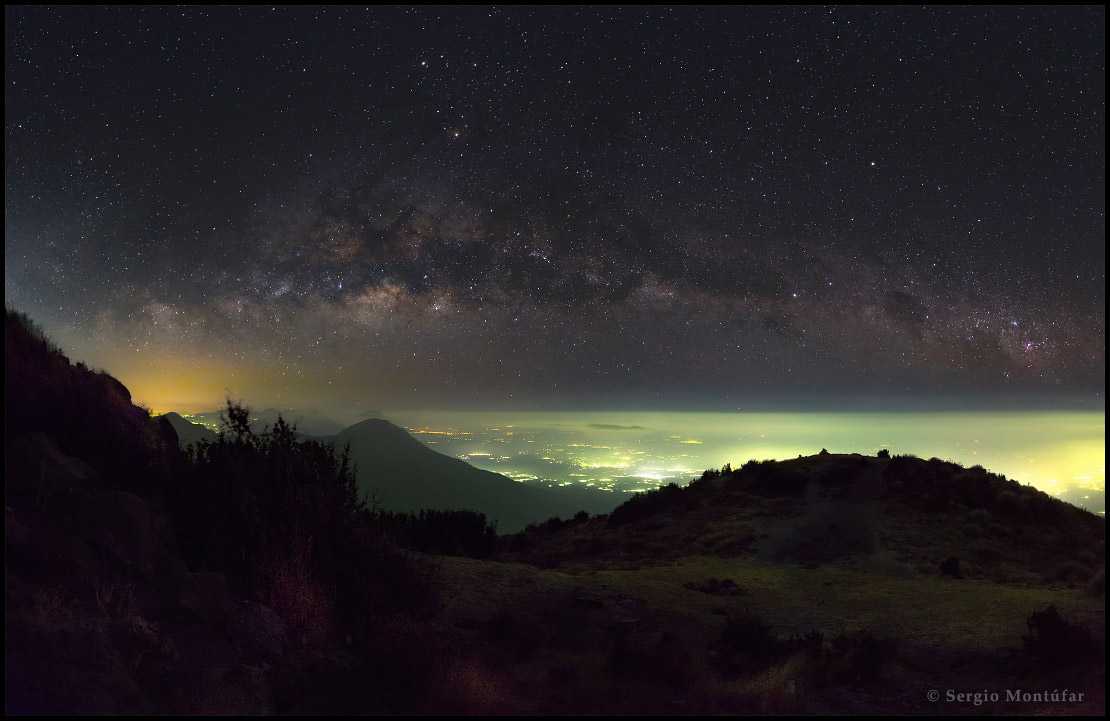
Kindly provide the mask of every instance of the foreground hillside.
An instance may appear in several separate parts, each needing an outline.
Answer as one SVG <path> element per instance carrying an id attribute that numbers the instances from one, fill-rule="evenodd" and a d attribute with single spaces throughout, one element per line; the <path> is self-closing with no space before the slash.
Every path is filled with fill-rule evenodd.
<path id="1" fill-rule="evenodd" d="M 802 712 L 1099 713 L 1104 707 L 1104 520 L 979 468 L 967 469 L 937 460 L 822 454 L 783 462 L 751 463 L 739 470 L 710 471 L 685 488 L 670 487 L 635 498 L 606 516 L 550 522 L 503 539 L 497 561 L 442 560 L 441 583 L 453 589 L 445 613 L 461 643 L 485 649 L 480 673 L 491 705 L 526 712 Z M 925 694 L 930 689 L 1003 690 L 1000 702 L 933 704 Z M 1004 689 L 1081 689 L 1083 699 L 1006 702 Z"/>
<path id="2" fill-rule="evenodd" d="M 1077 589 L 1009 586 L 922 576 L 909 578 L 831 567 L 814 568 L 691 556 L 666 565 L 607 570 L 538 568 L 518 563 L 444 559 L 440 567 L 441 582 L 451 589 L 443 614 L 456 645 L 474 649 L 474 695 L 486 709 L 522 712 L 589 713 L 1100 713 L 1104 707 L 1104 601 Z M 1083 690 L 1084 698 L 1073 703 L 1000 703 L 935 705 L 925 696 L 928 689 L 974 690 L 1015 688 Z M 1064 620 L 1028 625 L 1031 615 L 1053 606 Z M 1063 638 L 1055 647 L 1042 639 Z"/>
<path id="3" fill-rule="evenodd" d="M 33 713 L 1104 713 L 1104 520 L 986 471 L 932 460 L 828 454 L 707 472 L 693 483 L 635 497 L 607 515 L 578 514 L 496 538 L 478 514 L 422 514 L 419 518 L 373 514 L 361 504 L 352 461 L 329 444 L 298 437 L 282 420 L 263 433 L 251 428 L 248 411 L 230 405 L 225 433 L 182 453 L 171 422 L 152 419 L 114 378 L 70 362 L 19 315 L 8 312 L 5 328 L 5 602 L 5 709 Z M 1001 701 L 933 703 L 928 690 L 1001 691 Z M 1007 688 L 1042 693 L 1019 703 L 1004 700 Z M 399 546 L 481 555 L 482 559 L 406 551 Z M 1084 695 L 1045 698 L 1054 688 Z"/>

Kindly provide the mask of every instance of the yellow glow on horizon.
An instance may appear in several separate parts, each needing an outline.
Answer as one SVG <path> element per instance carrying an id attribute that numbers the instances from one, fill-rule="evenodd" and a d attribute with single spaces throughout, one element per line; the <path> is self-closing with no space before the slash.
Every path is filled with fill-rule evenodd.
<path id="1" fill-rule="evenodd" d="M 172 411 L 187 413 L 210 411 L 222 407 L 229 394 L 228 383 L 217 379 L 233 378 L 236 374 L 233 368 L 217 361 L 206 359 L 168 357 L 151 360 L 136 359 L 132 362 L 125 361 L 109 371 L 130 390 L 134 402 L 147 405 L 156 415 Z"/>
<path id="2" fill-rule="evenodd" d="M 173 411 L 181 413 L 201 413 L 221 409 L 228 398 L 245 401 L 250 406 L 314 404 L 319 401 L 319 389 L 311 385 L 309 379 L 292 378 L 278 368 L 231 361 L 200 354 L 161 355 L 141 354 L 102 362 L 95 358 L 89 365 L 102 368 L 128 387 L 134 403 L 146 405 L 155 415 Z"/>
<path id="3" fill-rule="evenodd" d="M 938 457 L 968 466 L 976 464 L 1056 496 L 1105 490 L 1105 414 L 1086 411 L 948 412 L 879 413 L 875 412 L 758 412 L 739 414 L 646 411 L 634 414 L 603 412 L 496 414 L 478 411 L 430 413 L 406 425 L 428 441 L 466 440 L 471 448 L 482 442 L 470 455 L 476 463 L 512 462 L 512 452 L 540 455 L 546 463 L 567 464 L 562 481 L 581 470 L 624 474 L 638 468 L 646 478 L 662 480 L 679 466 L 694 477 L 704 468 L 718 468 L 728 462 L 735 468 L 749 460 L 784 459 L 813 454 L 824 446 L 833 452 L 858 452 L 870 455 L 885 447 L 893 454 L 911 453 L 923 458 Z M 146 405 L 156 414 L 172 411 L 187 414 L 219 410 L 229 396 L 255 406 L 315 406 L 330 401 L 332 408 L 342 408 L 342 399 L 365 396 L 362 389 L 328 386 L 330 396 L 321 396 L 320 376 L 290 374 L 285 368 L 192 349 L 127 354 L 106 342 L 83 354 L 86 364 L 114 375 L 130 390 L 134 402 Z M 606 424 L 640 428 L 636 433 L 604 429 Z M 553 427 L 561 434 L 550 439 L 544 436 Z M 526 450 L 538 443 L 543 451 Z"/>

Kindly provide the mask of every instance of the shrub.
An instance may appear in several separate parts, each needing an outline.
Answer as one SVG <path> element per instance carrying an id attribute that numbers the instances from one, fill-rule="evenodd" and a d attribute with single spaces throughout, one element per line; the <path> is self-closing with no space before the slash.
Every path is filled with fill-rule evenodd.
<path id="1" fill-rule="evenodd" d="M 971 471 L 959 474 L 953 479 L 954 490 L 962 502 L 969 507 L 978 510 L 983 510 L 992 507 L 997 499 L 998 489 L 992 479 L 980 466 L 977 472 Z"/>
<path id="2" fill-rule="evenodd" d="M 1073 623 L 1062 617 L 1055 606 L 1051 605 L 1043 610 L 1032 613 L 1027 620 L 1028 635 L 1023 636 L 1024 649 L 1035 659 L 1049 666 L 1071 666 L 1090 659 L 1096 652 L 1097 647 L 1093 636 L 1083 627 Z"/>
<path id="3" fill-rule="evenodd" d="M 794 468 L 770 460 L 759 462 L 752 460 L 745 464 L 736 476 L 751 493 L 767 497 L 793 497 L 801 495 L 811 481 L 808 475 Z"/>
<path id="4" fill-rule="evenodd" d="M 991 523 L 992 519 L 991 513 L 983 508 L 976 508 L 968 514 L 968 518 L 971 523 L 981 528 L 988 526 Z"/>
<path id="5" fill-rule="evenodd" d="M 686 510 L 690 507 L 692 499 L 690 495 L 676 484 L 672 483 L 651 491 L 635 494 L 626 502 L 612 511 L 609 516 L 607 526 L 616 527 L 644 519 L 654 515 L 670 511 L 677 511 Z"/>
<path id="6" fill-rule="evenodd" d="M 290 628 L 303 644 L 317 643 L 327 637 L 331 630 L 333 619 L 329 589 L 325 589 L 316 578 L 312 565 L 312 539 L 298 534 L 291 540 L 287 555 L 276 555 L 267 565 L 263 574 L 264 586 L 261 590 L 262 600 L 286 621 Z"/>
<path id="7" fill-rule="evenodd" d="M 693 678 L 692 657 L 685 643 L 678 636 L 665 631 L 656 638 L 654 634 L 641 637 L 628 633 L 618 633 L 614 637 L 608 665 L 614 676 L 623 679 L 646 681 L 653 685 L 662 685 L 675 689 L 688 689 Z"/>
<path id="8" fill-rule="evenodd" d="M 894 640 L 876 637 L 871 632 L 864 630 L 856 633 L 838 636 L 832 640 L 830 653 L 834 680 L 856 686 L 868 686 L 881 681 L 886 674 L 886 670 L 896 657 L 897 645 Z"/>
<path id="9" fill-rule="evenodd" d="M 606 549 L 605 541 L 601 538 L 596 536 L 592 536 L 588 538 L 578 538 L 574 540 L 573 550 L 574 556 L 595 557 L 602 555 Z"/>
<path id="10" fill-rule="evenodd" d="M 722 675 L 730 676 L 762 670 L 782 659 L 790 651 L 790 645 L 778 638 L 767 624 L 754 615 L 744 615 L 729 619 L 713 649 L 712 658 L 714 665 Z"/>
<path id="11" fill-rule="evenodd" d="M 308 639 L 319 638 L 328 628 L 363 629 L 373 610 L 418 607 L 431 597 L 418 565 L 406 558 L 373 525 L 373 515 L 359 497 L 355 477 L 346 451 L 339 455 L 330 445 L 298 438 L 294 428 L 280 418 L 269 429 L 257 433 L 250 427 L 248 409 L 229 400 L 221 432 L 214 442 L 202 441 L 191 447 L 183 478 L 173 486 L 170 507 L 186 561 L 193 568 L 224 572 L 242 594 L 271 602 L 289 624 L 300 628 Z"/>
<path id="12" fill-rule="evenodd" d="M 994 505 L 1000 514 L 1010 517 L 1021 517 L 1025 515 L 1026 507 L 1022 497 L 1017 493 L 1011 490 L 1003 490 L 996 496 Z"/>
<path id="13" fill-rule="evenodd" d="M 401 513 L 378 511 L 371 513 L 371 524 L 385 537 L 402 547 L 426 553 L 484 558 L 489 556 L 496 550 L 498 539 L 495 524 L 489 522 L 484 514 L 472 511 L 448 510 L 444 511 L 424 509 L 416 513 Z"/>
<path id="14" fill-rule="evenodd" d="M 859 477 L 866 469 L 869 462 L 862 457 L 852 456 L 847 458 L 839 459 L 823 465 L 820 469 L 817 478 L 821 484 L 831 486 L 844 486 Z"/>

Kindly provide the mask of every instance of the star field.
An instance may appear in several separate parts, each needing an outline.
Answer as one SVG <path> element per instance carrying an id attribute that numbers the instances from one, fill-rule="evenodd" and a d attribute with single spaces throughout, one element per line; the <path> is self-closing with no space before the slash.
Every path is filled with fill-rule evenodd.
<path id="1" fill-rule="evenodd" d="M 10 8 L 6 10 L 5 293 L 75 356 L 109 369 L 156 405 L 213 405 L 227 392 L 264 402 L 364 405 L 628 404 L 737 407 L 757 399 L 828 403 L 844 398 L 1077 398 L 1102 402 L 1105 367 L 1105 11 L 1100 7 L 410 8 Z"/>

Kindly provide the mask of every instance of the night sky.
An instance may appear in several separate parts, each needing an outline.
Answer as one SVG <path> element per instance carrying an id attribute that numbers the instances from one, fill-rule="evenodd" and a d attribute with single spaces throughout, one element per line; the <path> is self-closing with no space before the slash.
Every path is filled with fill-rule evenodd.
<path id="1" fill-rule="evenodd" d="M 5 12 L 5 291 L 7 303 L 37 320 L 71 356 L 114 373 L 156 410 L 212 408 L 228 393 L 256 404 L 351 409 L 394 407 L 615 407 L 734 408 L 757 404 L 881 404 L 953 398 L 971 403 L 1103 402 L 1105 361 L 1105 10 L 1086 8 L 354 8 L 22 8 Z"/>

